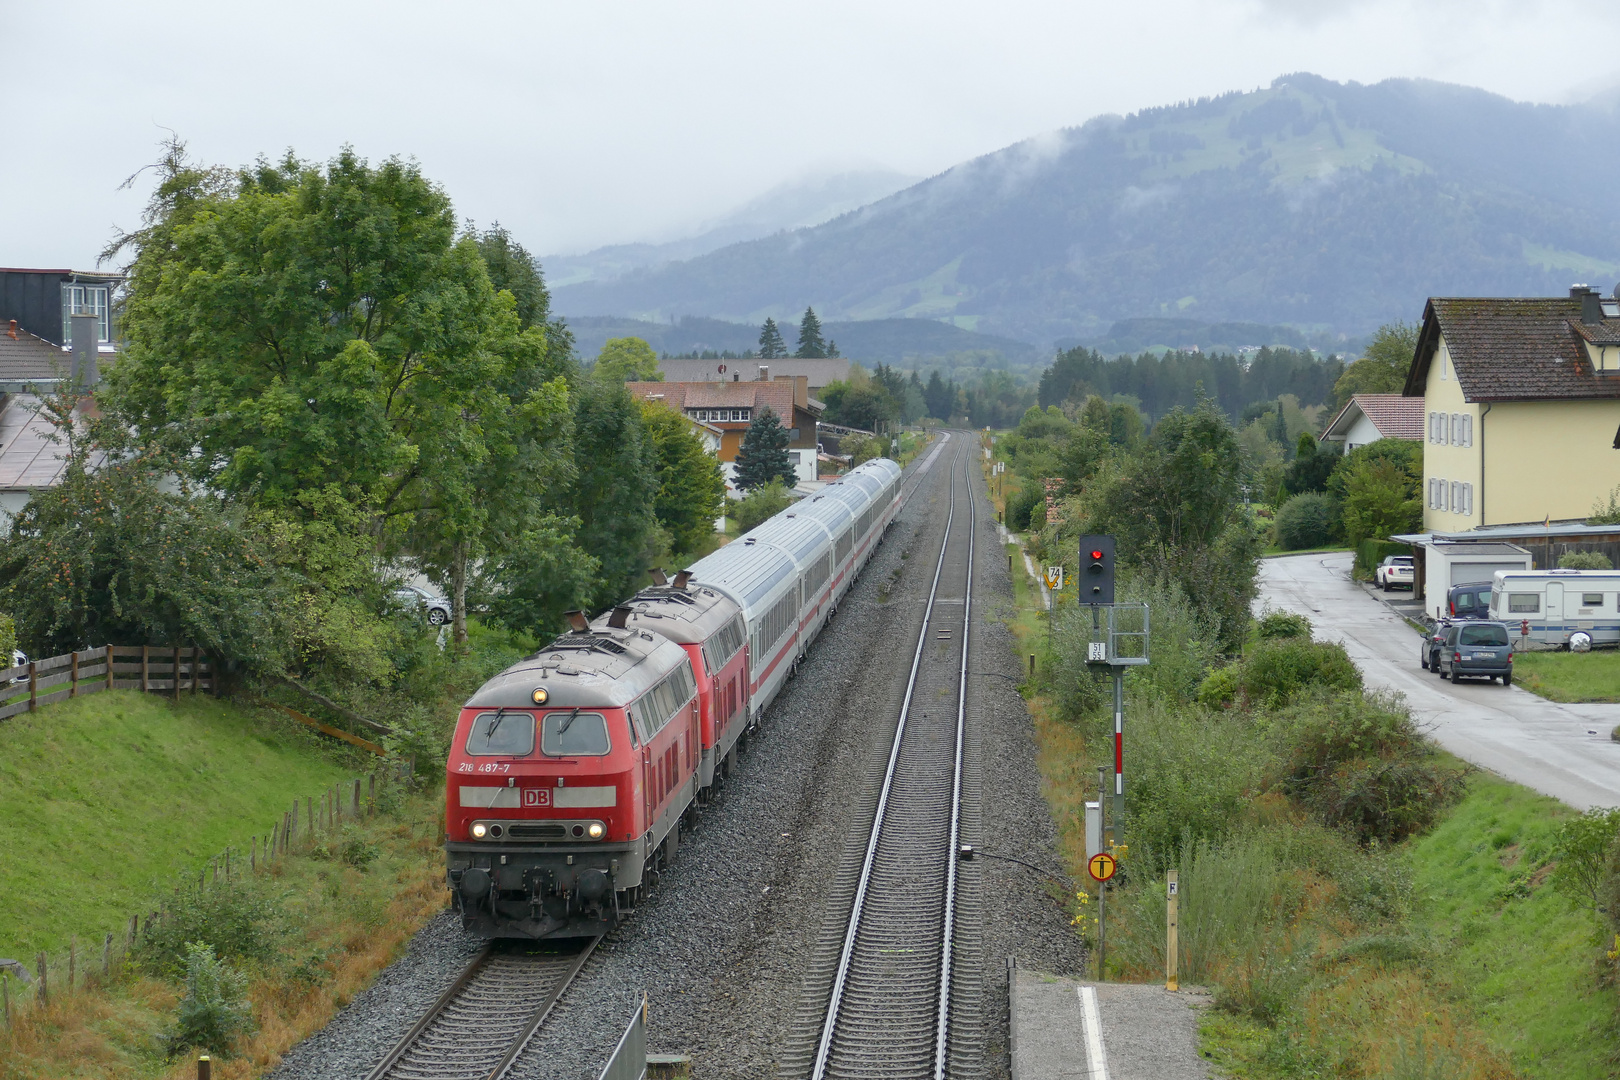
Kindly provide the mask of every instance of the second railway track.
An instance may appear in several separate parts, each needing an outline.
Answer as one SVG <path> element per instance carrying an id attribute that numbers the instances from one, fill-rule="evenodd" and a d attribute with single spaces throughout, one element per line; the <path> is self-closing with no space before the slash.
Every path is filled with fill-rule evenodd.
<path id="1" fill-rule="evenodd" d="M 580 942 L 577 951 L 538 951 L 537 947 L 487 945 L 472 959 L 462 973 L 371 1072 L 365 1080 L 497 1080 L 505 1074 L 563 992 L 588 959 L 600 938 Z"/>
<path id="2" fill-rule="evenodd" d="M 960 839 L 966 723 L 966 695 L 976 514 L 965 447 L 954 456 L 949 469 L 950 503 L 945 530 L 861 866 L 820 1023 L 811 1075 L 813 1079 L 875 1077 L 946 1077 L 951 1049 L 953 965 L 956 955 L 957 846 Z"/>

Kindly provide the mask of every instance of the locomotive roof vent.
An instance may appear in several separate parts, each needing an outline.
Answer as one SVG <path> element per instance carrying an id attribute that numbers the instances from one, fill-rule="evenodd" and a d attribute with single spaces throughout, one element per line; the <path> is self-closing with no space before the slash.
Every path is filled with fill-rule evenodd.
<path id="1" fill-rule="evenodd" d="M 649 569 L 649 573 L 655 585 L 660 586 L 665 586 L 668 582 L 662 568 L 656 567 Z"/>
<path id="2" fill-rule="evenodd" d="M 569 624 L 573 633 L 582 634 L 589 632 L 589 622 L 583 610 L 572 610 L 565 613 L 565 617 Z"/>
<path id="3" fill-rule="evenodd" d="M 674 580 L 674 588 L 684 590 L 691 579 L 692 575 L 689 570 L 683 570 L 678 572 Z"/>
<path id="4" fill-rule="evenodd" d="M 627 606 L 621 605 L 614 608 L 608 622 L 609 627 L 616 629 L 622 629 L 626 627 L 629 616 L 633 613 L 633 609 Z"/>

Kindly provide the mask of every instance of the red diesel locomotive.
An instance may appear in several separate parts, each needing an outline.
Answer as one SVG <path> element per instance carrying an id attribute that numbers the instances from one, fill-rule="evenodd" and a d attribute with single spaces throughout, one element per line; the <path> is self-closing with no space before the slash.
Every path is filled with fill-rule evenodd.
<path id="1" fill-rule="evenodd" d="M 549 938 L 603 934 L 652 885 L 680 842 L 681 820 L 734 765 L 737 749 L 872 552 L 898 506 L 900 469 L 882 458 L 860 468 L 668 581 L 652 586 L 590 624 L 580 612 L 570 613 L 572 630 L 491 679 L 462 707 L 447 764 L 446 844 L 447 878 L 468 929 L 484 937 Z"/>

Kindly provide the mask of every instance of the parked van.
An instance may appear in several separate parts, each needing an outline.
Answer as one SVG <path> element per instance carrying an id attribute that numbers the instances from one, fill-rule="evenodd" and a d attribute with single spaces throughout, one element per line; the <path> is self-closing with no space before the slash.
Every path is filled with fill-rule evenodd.
<path id="1" fill-rule="evenodd" d="M 1620 570 L 1552 570 L 1534 571 L 1498 571 L 1493 576 L 1489 618 L 1506 623 L 1517 636 L 1523 623 L 1528 623 L 1530 641 L 1546 645 L 1565 646 L 1580 652 L 1594 645 L 1620 645 Z"/>

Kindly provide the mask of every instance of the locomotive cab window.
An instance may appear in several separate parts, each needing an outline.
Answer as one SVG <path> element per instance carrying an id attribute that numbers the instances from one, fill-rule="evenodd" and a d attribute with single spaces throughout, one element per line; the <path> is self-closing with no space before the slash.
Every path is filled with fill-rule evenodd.
<path id="1" fill-rule="evenodd" d="M 464 750 L 470 756 L 522 757 L 531 754 L 534 748 L 534 718 L 531 713 L 504 710 L 479 714 L 473 721 Z"/>
<path id="2" fill-rule="evenodd" d="M 554 757 L 604 756 L 612 750 L 606 719 L 599 713 L 570 710 L 548 713 L 542 719 L 541 745 L 542 753 Z"/>

